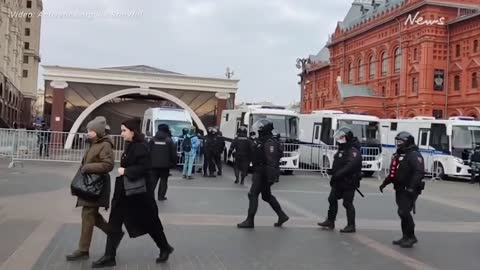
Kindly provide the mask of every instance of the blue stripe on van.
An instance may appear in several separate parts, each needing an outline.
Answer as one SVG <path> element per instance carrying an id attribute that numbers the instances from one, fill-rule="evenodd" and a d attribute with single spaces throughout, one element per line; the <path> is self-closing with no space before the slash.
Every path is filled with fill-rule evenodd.
<path id="1" fill-rule="evenodd" d="M 451 155 L 442 151 L 433 150 L 427 149 L 423 149 L 419 148 L 419 152 L 424 153 L 432 154 L 445 155 Z M 382 144 L 382 148 L 396 148 L 396 145 L 384 144 Z"/>

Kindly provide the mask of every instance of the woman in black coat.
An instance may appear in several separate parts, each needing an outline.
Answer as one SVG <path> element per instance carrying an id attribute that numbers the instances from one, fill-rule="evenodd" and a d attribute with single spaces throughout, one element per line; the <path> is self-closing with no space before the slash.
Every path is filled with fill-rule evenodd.
<path id="1" fill-rule="evenodd" d="M 140 120 L 133 119 L 123 122 L 121 128 L 121 134 L 127 144 L 121 160 L 121 166 L 118 170 L 119 177 L 116 178 L 114 194 L 112 201 L 109 222 L 111 232 L 108 235 L 106 244 L 105 255 L 97 261 L 93 262 L 92 268 L 100 268 L 114 266 L 116 265 L 116 250 L 123 236 L 122 227 L 124 223 L 130 237 L 135 238 L 146 234 L 150 235 L 160 249 L 160 255 L 156 260 L 157 264 L 167 261 L 169 256 L 174 250 L 169 244 L 164 233 L 162 224 L 158 216 L 158 208 L 153 196 L 152 185 L 149 172 L 150 168 L 150 159 L 148 149 L 143 135 L 139 132 L 140 128 Z M 145 180 L 147 191 L 140 194 L 127 196 L 124 188 L 125 175 L 131 182 Z"/>

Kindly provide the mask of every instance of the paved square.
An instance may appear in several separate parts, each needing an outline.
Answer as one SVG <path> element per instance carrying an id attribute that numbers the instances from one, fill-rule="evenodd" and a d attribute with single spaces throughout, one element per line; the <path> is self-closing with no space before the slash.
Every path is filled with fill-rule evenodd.
<path id="1" fill-rule="evenodd" d="M 167 237 L 176 250 L 167 264 L 159 265 L 153 263 L 158 251 L 153 242 L 148 236 L 135 239 L 125 238 L 119 248 L 116 269 L 283 269 L 411 269 L 477 269 L 480 264 L 480 216 L 479 201 L 480 187 L 458 182 L 428 182 L 425 194 L 418 202 L 416 219 L 419 242 L 413 249 L 405 250 L 391 245 L 391 240 L 400 236 L 400 227 L 391 190 L 383 194 L 378 192 L 379 180 L 371 178 L 362 181 L 362 191 L 367 197 L 356 196 L 355 201 L 357 212 L 357 234 L 342 235 L 337 230 L 345 225 L 345 210 L 340 207 L 336 231 L 326 231 L 317 227 L 316 222 L 323 220 L 328 208 L 328 181 L 316 174 L 298 173 L 292 176 L 282 176 L 281 182 L 274 186 L 274 193 L 292 219 L 281 229 L 272 226 L 276 219 L 274 212 L 261 199 L 256 221 L 256 228 L 252 230 L 238 230 L 235 225 L 244 219 L 248 204 L 247 194 L 249 181 L 246 186 L 234 185 L 232 170 L 227 167 L 224 176 L 213 179 L 205 179 L 199 176 L 191 181 L 181 179 L 176 171 L 171 179 L 166 201 L 158 203 L 162 221 L 165 225 Z M 4 160 L 0 164 L 0 223 L 0 269 L 90 269 L 91 261 L 103 255 L 105 236 L 96 229 L 88 261 L 67 263 L 64 256 L 76 248 L 80 231 L 80 209 L 74 209 L 75 199 L 69 193 L 69 183 L 77 165 L 62 163 L 25 163 L 23 168 L 7 169 Z M 108 217 L 108 212 L 102 211 L 103 216 Z"/>

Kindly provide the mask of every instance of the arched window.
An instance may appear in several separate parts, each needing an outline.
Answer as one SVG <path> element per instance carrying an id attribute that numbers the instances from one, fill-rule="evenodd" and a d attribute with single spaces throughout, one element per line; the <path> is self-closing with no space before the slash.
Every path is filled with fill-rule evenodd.
<path id="1" fill-rule="evenodd" d="M 472 88 L 478 88 L 478 74 L 477 72 L 473 72 L 472 75 Z"/>
<path id="2" fill-rule="evenodd" d="M 383 52 L 381 55 L 381 74 L 382 76 L 386 76 L 387 75 L 388 63 L 387 56 L 386 52 Z"/>
<path id="3" fill-rule="evenodd" d="M 418 80 L 415 76 L 413 79 L 412 77 L 412 94 L 416 94 L 418 91 Z"/>
<path id="4" fill-rule="evenodd" d="M 385 86 L 382 86 L 382 96 L 385 97 L 386 93 L 386 91 Z"/>
<path id="5" fill-rule="evenodd" d="M 349 84 L 353 83 L 353 75 L 354 77 L 353 69 L 353 65 L 351 62 L 348 66 L 348 82 Z"/>
<path id="6" fill-rule="evenodd" d="M 473 52 L 476 53 L 479 51 L 479 44 L 478 40 L 474 40 L 473 45 Z"/>
<path id="7" fill-rule="evenodd" d="M 370 79 L 374 79 L 375 75 L 375 69 L 376 71 L 375 64 L 375 60 L 373 55 L 371 55 L 369 59 L 369 77 Z"/>
<path id="8" fill-rule="evenodd" d="M 362 57 L 358 63 L 358 79 L 359 81 L 363 81 L 364 80 L 365 68 L 364 61 Z"/>
<path id="9" fill-rule="evenodd" d="M 395 83 L 394 87 L 395 91 L 395 96 L 399 96 L 400 92 L 399 94 L 399 87 L 398 83 Z"/>
<path id="10" fill-rule="evenodd" d="M 455 91 L 459 91 L 460 89 L 460 76 L 458 75 L 457 74 L 454 78 L 454 89 Z"/>
<path id="11" fill-rule="evenodd" d="M 399 73 L 401 68 L 401 52 L 400 48 L 397 48 L 395 51 L 394 56 L 395 54 L 394 63 L 394 71 L 395 73 Z"/>
<path id="12" fill-rule="evenodd" d="M 416 61 L 417 61 L 418 56 L 418 52 L 417 48 L 414 48 L 413 53 L 413 60 Z"/>
<path id="13" fill-rule="evenodd" d="M 460 57 L 461 53 L 461 48 L 459 44 L 457 44 L 456 47 L 456 52 L 455 53 L 456 57 Z"/>

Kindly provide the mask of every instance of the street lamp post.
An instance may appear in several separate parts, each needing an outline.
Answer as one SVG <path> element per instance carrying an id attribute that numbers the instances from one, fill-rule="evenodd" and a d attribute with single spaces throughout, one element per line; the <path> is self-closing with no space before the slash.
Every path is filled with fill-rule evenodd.
<path id="1" fill-rule="evenodd" d="M 300 112 L 303 113 L 304 111 L 304 93 L 305 83 L 304 85 L 305 79 L 304 77 L 306 73 L 306 66 L 309 61 L 309 59 L 305 58 L 297 58 L 296 61 L 296 67 L 299 69 L 301 69 L 300 82 L 301 91 L 300 108 Z"/>

